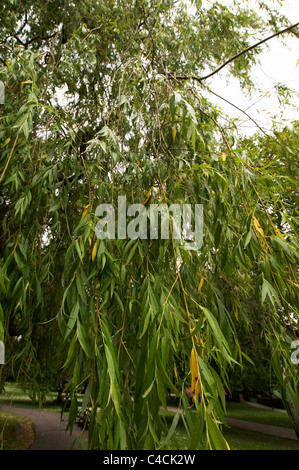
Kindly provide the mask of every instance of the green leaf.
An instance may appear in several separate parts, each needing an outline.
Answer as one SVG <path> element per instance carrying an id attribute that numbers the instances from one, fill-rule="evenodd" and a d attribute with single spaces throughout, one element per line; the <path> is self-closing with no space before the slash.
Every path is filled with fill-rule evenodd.
<path id="1" fill-rule="evenodd" d="M 181 100 L 181 96 L 179 93 L 175 93 L 171 96 L 170 101 L 170 110 L 171 114 L 172 120 L 173 122 L 175 118 L 176 108 L 178 104 Z"/>
<path id="2" fill-rule="evenodd" d="M 202 440 L 204 429 L 205 418 L 204 416 L 203 403 L 200 403 L 199 407 L 197 410 L 196 417 L 191 434 L 190 439 L 188 450 L 197 450 L 199 445 L 199 444 Z"/>
<path id="3" fill-rule="evenodd" d="M 264 303 L 266 298 L 267 296 L 274 307 L 275 305 L 275 301 L 280 307 L 281 305 L 281 303 L 278 296 L 277 292 L 269 282 L 264 277 L 262 287 L 262 303 Z"/>
<path id="4" fill-rule="evenodd" d="M 214 421 L 209 414 L 206 414 L 206 426 L 208 441 L 210 444 L 212 450 L 228 450 L 227 444 L 220 430 Z"/>
<path id="5" fill-rule="evenodd" d="M 160 358 L 158 358 L 158 364 L 159 368 L 160 376 L 166 386 L 167 387 L 174 393 L 178 396 L 179 396 L 179 392 L 177 391 L 175 386 L 170 379 Z"/>
<path id="6" fill-rule="evenodd" d="M 86 304 L 87 302 L 85 290 L 84 283 L 81 271 L 78 271 L 76 275 L 76 284 L 78 292 L 83 302 Z"/>
<path id="7" fill-rule="evenodd" d="M 79 310 L 80 304 L 79 306 L 79 301 L 77 301 L 74 306 L 71 312 L 66 328 L 66 330 L 64 338 L 64 342 L 65 342 L 72 330 L 76 323 L 77 318 L 78 316 Z"/>
<path id="8" fill-rule="evenodd" d="M 83 412 L 85 411 L 90 400 L 90 399 L 91 381 L 89 381 L 84 393 L 84 394 L 81 407 Z"/>
<path id="9" fill-rule="evenodd" d="M 123 303 L 118 294 L 115 290 L 114 292 L 114 297 L 115 297 L 120 308 L 122 312 L 123 313 L 124 313 L 124 309 L 125 311 Z"/>
<path id="10" fill-rule="evenodd" d="M 169 429 L 169 431 L 164 441 L 160 444 L 159 449 L 164 447 L 170 440 L 174 434 L 178 425 L 181 413 L 178 411 L 177 411 L 174 416 L 172 423 Z"/>
<path id="11" fill-rule="evenodd" d="M 148 388 L 144 393 L 142 396 L 142 398 L 146 398 L 149 393 L 150 393 L 155 383 L 155 381 L 154 379 Z"/>
<path id="12" fill-rule="evenodd" d="M 82 348 L 86 354 L 89 359 L 93 358 L 93 356 L 89 338 L 88 335 L 88 333 L 80 322 L 78 318 L 77 321 L 77 336 L 79 341 Z"/>
<path id="13" fill-rule="evenodd" d="M 65 368 L 67 367 L 74 356 L 75 345 L 76 343 L 77 338 L 77 334 L 76 333 L 73 337 L 69 347 L 67 357 L 65 362 L 63 366 L 63 368 Z"/>
<path id="14" fill-rule="evenodd" d="M 163 380 L 161 376 L 160 371 L 157 367 L 155 373 L 156 378 L 156 382 L 158 395 L 162 405 L 165 411 L 167 411 L 166 391 L 167 390 L 164 386 Z"/>
<path id="15" fill-rule="evenodd" d="M 250 241 L 252 237 L 252 231 L 250 230 L 247 235 L 246 238 L 244 245 L 244 250 L 250 242 Z"/>
<path id="16" fill-rule="evenodd" d="M 205 363 L 201 358 L 202 357 L 198 356 L 198 361 L 200 369 L 200 372 L 206 381 L 208 385 L 208 390 L 212 396 L 216 399 L 217 399 L 217 390 L 215 380 L 207 365 Z"/>
<path id="17" fill-rule="evenodd" d="M 227 342 L 220 328 L 218 323 L 213 315 L 207 308 L 203 307 L 201 307 L 214 335 L 214 337 L 220 349 L 225 356 L 229 362 L 235 362 L 231 356 L 229 356 L 230 352 L 230 350 Z"/>
<path id="18" fill-rule="evenodd" d="M 117 369 L 116 360 L 113 349 L 106 344 L 105 345 L 105 353 L 108 367 L 108 371 L 110 378 L 110 383 L 112 391 L 112 397 L 116 412 L 119 418 L 122 419 L 122 414 L 120 400 L 120 390 L 118 382 L 118 374 Z"/>
<path id="19" fill-rule="evenodd" d="M 131 261 L 135 253 L 138 246 L 138 242 L 136 242 L 135 245 L 133 245 L 132 249 L 131 249 L 126 261 L 126 265 L 128 265 Z"/>

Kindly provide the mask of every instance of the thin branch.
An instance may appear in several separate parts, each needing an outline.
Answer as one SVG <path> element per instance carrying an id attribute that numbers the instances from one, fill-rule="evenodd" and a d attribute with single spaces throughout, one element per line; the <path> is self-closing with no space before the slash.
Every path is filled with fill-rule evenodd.
<path id="1" fill-rule="evenodd" d="M 44 37 L 40 36 L 37 36 L 32 38 L 25 42 L 20 39 L 16 34 L 12 35 L 11 37 L 15 38 L 19 44 L 26 48 L 32 43 L 37 40 L 44 41 L 53 38 L 56 34 L 57 36 L 57 32 L 56 32 L 52 34 Z"/>
<path id="2" fill-rule="evenodd" d="M 101 24 L 101 25 L 90 30 L 88 34 L 82 39 L 82 42 L 86 40 L 94 31 L 99 30 L 102 28 L 103 24 Z"/>
<path id="3" fill-rule="evenodd" d="M 18 35 L 22 32 L 24 28 L 27 25 L 28 21 L 28 17 L 27 12 L 26 10 L 25 15 L 24 21 L 23 23 L 15 34 Z"/>
<path id="4" fill-rule="evenodd" d="M 269 136 L 268 135 L 260 125 L 244 110 L 240 108 L 236 105 L 228 100 L 209 89 L 210 93 L 214 95 L 227 103 L 233 107 L 238 110 L 245 115 L 248 119 L 254 123 L 265 136 Z"/>
<path id="5" fill-rule="evenodd" d="M 8 167 L 10 161 L 14 151 L 16 145 L 18 140 L 20 130 L 18 130 L 17 134 L 14 141 L 13 145 L 8 158 L 3 171 L 0 178 L 0 184 L 2 180 Z"/>
<path id="6" fill-rule="evenodd" d="M 216 69 L 208 74 L 202 77 L 198 77 L 193 75 L 180 75 L 172 74 L 166 75 L 170 78 L 181 80 L 188 80 L 192 79 L 198 81 L 196 82 L 201 82 L 209 78 L 218 73 L 225 67 L 238 58 L 270 40 L 284 33 L 291 31 L 295 27 L 299 26 L 299 22 L 284 29 L 279 31 L 264 39 L 249 47 L 235 55 L 229 59 Z"/>

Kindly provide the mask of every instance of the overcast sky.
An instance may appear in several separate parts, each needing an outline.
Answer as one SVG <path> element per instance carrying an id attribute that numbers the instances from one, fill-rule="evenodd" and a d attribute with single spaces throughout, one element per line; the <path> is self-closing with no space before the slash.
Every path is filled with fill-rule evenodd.
<path id="1" fill-rule="evenodd" d="M 275 85 L 279 83 L 285 85 L 299 93 L 299 38 L 293 35 L 284 35 L 283 41 L 286 45 L 282 45 L 282 40 L 277 38 L 271 39 L 267 44 L 263 46 L 264 51 L 260 56 L 260 64 L 253 69 L 253 80 L 256 85 L 256 90 L 251 97 L 244 96 L 236 81 L 230 79 L 228 84 L 225 78 L 225 74 L 219 75 L 210 81 L 213 91 L 227 99 L 243 109 L 247 109 L 248 114 L 256 120 L 265 128 L 270 129 L 271 125 L 270 116 L 278 115 L 277 119 L 280 123 L 281 118 L 278 99 L 275 90 Z M 299 23 L 299 0 L 285 0 L 285 5 L 278 10 L 289 18 L 291 24 Z M 284 113 L 282 117 L 289 122 L 293 120 L 299 120 L 298 110 L 299 106 L 299 97 L 292 99 L 292 103 L 297 107 L 289 107 Z M 226 104 L 221 100 L 214 100 L 224 108 L 224 110 L 232 116 L 241 116 L 242 120 L 247 118 L 230 106 Z M 250 121 L 242 123 L 240 127 L 242 131 L 250 134 L 256 131 L 254 124 Z"/>

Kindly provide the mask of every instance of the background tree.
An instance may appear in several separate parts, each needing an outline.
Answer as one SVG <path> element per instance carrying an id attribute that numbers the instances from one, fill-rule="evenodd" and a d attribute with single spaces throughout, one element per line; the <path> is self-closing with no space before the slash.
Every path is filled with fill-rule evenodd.
<path id="1" fill-rule="evenodd" d="M 297 333 L 298 304 L 297 279 L 298 243 L 295 230 L 287 237 L 278 225 L 277 211 L 295 227 L 296 219 L 292 204 L 282 202 L 297 190 L 288 164 L 290 156 L 275 133 L 269 138 L 277 150 L 289 187 L 280 184 L 281 176 L 276 167 L 259 161 L 252 145 L 240 149 L 237 131 L 229 120 L 223 125 L 222 113 L 204 96 L 209 89 L 209 77 L 225 65 L 244 87 L 251 87 L 250 71 L 266 38 L 278 33 L 277 24 L 286 32 L 294 31 L 282 18 L 268 22 L 238 1 L 230 8 L 219 2 L 205 8 L 199 0 L 192 2 L 192 10 L 184 2 L 139 0 L 135 2 L 88 0 L 76 3 L 25 1 L 14 4 L 3 0 L 0 10 L 3 26 L 0 33 L 1 79 L 6 85 L 6 104 L 1 106 L 0 135 L 1 143 L 0 178 L 2 227 L 0 284 L 1 288 L 1 335 L 8 343 L 12 324 L 17 327 L 22 352 L 7 361 L 21 360 L 20 372 L 37 387 L 49 385 L 45 367 L 55 371 L 58 356 L 64 355 L 64 366 L 70 370 L 68 389 L 71 395 L 70 427 L 77 415 L 79 390 L 84 386 L 83 410 L 90 405 L 89 448 L 136 449 L 165 445 L 180 418 L 176 413 L 170 431 L 159 407 L 167 408 L 167 389 L 173 390 L 184 410 L 183 419 L 190 436 L 190 448 L 228 449 L 220 429 L 225 423 L 225 388 L 229 390 L 229 371 L 244 359 L 237 337 L 239 291 L 234 279 L 250 292 L 254 281 L 256 297 L 266 306 L 263 321 L 269 342 L 288 368 L 288 377 L 297 377 L 285 339 L 287 317 L 293 338 Z M 96 207 L 101 203 L 117 204 L 118 195 L 125 195 L 128 203 L 204 204 L 204 243 L 200 250 L 191 250 L 173 236 L 172 221 L 169 240 L 99 240 L 95 237 Z M 186 391 L 192 383 L 195 393 L 192 411 Z M 290 378 L 289 391 L 298 404 L 298 391 Z M 230 303 L 226 298 L 225 285 L 230 287 Z M 259 46 L 251 46 L 253 37 Z"/>

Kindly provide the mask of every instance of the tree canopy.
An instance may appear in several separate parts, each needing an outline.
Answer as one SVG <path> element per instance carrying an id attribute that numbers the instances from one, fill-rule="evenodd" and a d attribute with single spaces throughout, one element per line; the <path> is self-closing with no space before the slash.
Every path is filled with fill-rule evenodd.
<path id="1" fill-rule="evenodd" d="M 176 413 L 170 430 L 160 407 L 166 409 L 169 389 L 178 398 L 190 439 L 190 448 L 228 449 L 221 430 L 225 423 L 225 395 L 230 389 L 230 372 L 250 360 L 240 346 L 237 332 L 252 320 L 247 314 L 249 296 L 258 304 L 261 333 L 267 342 L 286 406 L 299 404 L 298 367 L 291 362 L 291 344 L 298 334 L 298 164 L 298 122 L 284 128 L 274 123 L 271 132 L 258 128 L 254 137 L 240 135 L 238 124 L 213 103 L 210 76 L 225 64 L 226 70 L 249 92 L 254 86 L 250 73 L 262 50 L 262 41 L 271 36 L 296 32 L 282 15 L 258 1 L 260 10 L 250 9 L 246 2 L 217 2 L 158 0 L 85 0 L 78 2 L 57 1 L 3 0 L 0 6 L 1 27 L 0 36 L 0 80 L 5 84 L 5 103 L 0 106 L 0 216 L 1 220 L 0 269 L 0 336 L 9 352 L 5 369 L 42 393 L 65 375 L 71 398 L 70 428 L 78 411 L 78 392 L 84 387 L 83 409 L 90 409 L 89 442 L 90 449 L 131 449 L 156 448 L 166 445 L 180 417 Z M 127 205 L 141 203 L 149 211 L 150 204 L 202 204 L 204 217 L 203 245 L 196 251 L 174 237 L 171 218 L 169 239 L 98 239 L 95 232 L 98 204 L 112 204 L 117 212 L 118 196 L 126 196 Z M 191 385 L 193 392 L 191 408 L 187 390 Z"/>

